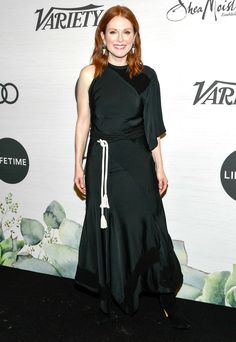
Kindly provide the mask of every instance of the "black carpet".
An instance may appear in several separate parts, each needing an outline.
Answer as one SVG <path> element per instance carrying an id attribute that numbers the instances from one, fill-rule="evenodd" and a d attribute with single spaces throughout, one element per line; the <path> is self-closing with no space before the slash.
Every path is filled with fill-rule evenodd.
<path id="1" fill-rule="evenodd" d="M 191 322 L 192 326 L 188 331 L 180 331 L 172 328 L 164 320 L 160 325 L 161 311 L 157 299 L 153 296 L 142 295 L 140 299 L 140 308 L 134 316 L 127 316 L 118 311 L 119 316 L 118 320 L 100 326 L 95 323 L 98 303 L 98 298 L 76 287 L 73 280 L 24 271 L 6 267 L 0 267 L 0 342 L 45 342 L 75 342 L 101 342 L 118 341 L 127 342 L 228 342 L 236 342 L 236 309 L 178 299 L 178 303 L 182 310 Z"/>

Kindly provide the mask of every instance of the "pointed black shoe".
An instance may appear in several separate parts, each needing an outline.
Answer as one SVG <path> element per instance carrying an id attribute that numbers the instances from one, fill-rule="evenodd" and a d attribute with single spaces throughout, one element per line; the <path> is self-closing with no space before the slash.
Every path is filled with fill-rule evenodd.
<path id="1" fill-rule="evenodd" d="M 163 294 L 159 296 L 160 303 L 165 315 L 169 322 L 171 326 L 172 327 L 176 329 L 188 329 L 191 327 L 190 323 L 184 316 L 182 312 L 178 309 L 175 296 L 174 294 Z"/>
<path id="2" fill-rule="evenodd" d="M 112 321 L 117 320 L 118 316 L 115 311 L 112 310 L 112 306 L 111 299 L 106 299 L 104 300 L 100 300 L 99 310 L 98 311 L 95 318 L 96 324 L 101 325 L 108 323 Z"/>
<path id="3" fill-rule="evenodd" d="M 110 322 L 111 320 L 111 319 L 110 315 L 105 313 L 99 309 L 95 316 L 95 321 L 97 325 L 102 325 Z"/>
<path id="4" fill-rule="evenodd" d="M 165 311 L 167 314 L 167 319 L 168 319 L 171 326 L 172 327 L 176 329 L 181 329 L 186 330 L 190 328 L 191 327 L 190 322 L 186 319 L 182 313 L 177 311 L 173 314 L 169 314 Z"/>

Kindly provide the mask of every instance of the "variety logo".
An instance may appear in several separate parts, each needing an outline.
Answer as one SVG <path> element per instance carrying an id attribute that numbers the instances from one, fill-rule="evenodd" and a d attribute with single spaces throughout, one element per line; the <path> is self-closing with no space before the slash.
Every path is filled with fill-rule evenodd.
<path id="1" fill-rule="evenodd" d="M 188 16 L 194 16 L 199 15 L 203 21 L 210 15 L 217 21 L 219 16 L 232 16 L 236 15 L 236 5 L 235 0 L 232 1 L 228 0 L 206 0 L 202 1 L 201 5 L 199 5 L 199 1 L 185 1 L 177 0 L 177 4 L 170 9 L 167 13 L 167 19 L 171 21 L 180 21 L 184 19 Z M 202 5 L 203 1 L 205 3 Z"/>
<path id="2" fill-rule="evenodd" d="M 19 96 L 19 92 L 16 86 L 12 83 L 8 83 L 4 84 L 0 83 L 0 104 L 6 103 L 9 104 L 13 104 L 17 101 Z"/>
<path id="3" fill-rule="evenodd" d="M 236 200 L 236 151 L 235 151 L 229 155 L 225 160 L 222 166 L 220 175 L 221 179 L 221 182 L 224 189 L 229 196 L 235 200 Z"/>
<path id="4" fill-rule="evenodd" d="M 96 6 L 91 4 L 86 6 L 73 8 L 66 8 L 52 7 L 45 13 L 45 9 L 39 9 L 34 13 L 38 14 L 38 18 L 35 31 L 38 31 L 39 29 L 43 30 L 48 29 L 60 29 L 79 28 L 91 26 L 97 26 L 99 18 L 104 10 L 100 9 L 103 5 Z"/>
<path id="5" fill-rule="evenodd" d="M 213 104 L 218 104 L 235 105 L 236 103 L 236 83 L 219 81 L 215 81 L 208 87 L 204 87 L 205 85 L 205 81 L 201 81 L 203 82 L 197 82 L 193 85 L 198 87 L 198 88 L 195 99 L 194 100 L 193 105 L 196 105 L 197 103 L 204 104 L 208 103 Z M 202 89 L 205 88 L 204 90 Z"/>
<path id="6" fill-rule="evenodd" d="M 29 160 L 28 155 L 24 147 L 17 141 L 13 139 L 9 138 L 0 139 L 0 179 L 7 183 L 13 184 L 21 182 L 26 176 L 28 172 L 29 168 Z"/>

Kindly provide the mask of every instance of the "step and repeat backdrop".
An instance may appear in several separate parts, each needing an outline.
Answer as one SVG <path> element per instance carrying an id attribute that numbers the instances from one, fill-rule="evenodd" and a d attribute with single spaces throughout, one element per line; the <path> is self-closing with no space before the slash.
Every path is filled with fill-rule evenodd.
<path id="1" fill-rule="evenodd" d="M 73 278 L 77 263 L 79 244 L 85 210 L 85 201 L 78 196 L 73 185 L 74 165 L 74 136 L 76 117 L 75 87 L 81 68 L 90 63 L 96 27 L 104 11 L 118 3 L 107 1 L 41 0 L 7 0 L 0 3 L 0 189 L 0 265 L 66 277 Z M 200 301 L 236 307 L 236 140 L 235 136 L 236 118 L 236 74 L 234 64 L 235 47 L 233 37 L 236 21 L 236 2 L 224 0 L 200 0 L 184 1 L 172 0 L 152 1 L 130 0 L 121 4 L 130 7 L 136 15 L 141 27 L 143 62 L 156 70 L 160 82 L 163 112 L 167 135 L 161 140 L 165 167 L 169 182 L 168 192 L 163 199 L 170 233 L 184 274 L 184 285 L 179 293 L 179 297 Z"/>

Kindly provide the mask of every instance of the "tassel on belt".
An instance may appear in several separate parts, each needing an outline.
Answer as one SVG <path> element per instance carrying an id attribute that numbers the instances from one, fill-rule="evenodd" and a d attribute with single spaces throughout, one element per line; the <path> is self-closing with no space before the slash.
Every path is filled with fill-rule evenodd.
<path id="1" fill-rule="evenodd" d="M 100 203 L 101 212 L 100 227 L 103 228 L 107 228 L 107 222 L 104 213 L 104 208 L 109 208 L 108 198 L 107 193 L 107 186 L 108 166 L 108 155 L 109 157 L 108 150 L 108 144 L 106 140 L 105 140 L 99 139 L 101 140 L 97 140 L 98 144 L 99 142 L 102 148 L 102 164 L 101 183 L 101 205 Z"/>
<path id="2" fill-rule="evenodd" d="M 101 209 L 100 228 L 105 229 L 108 227 L 106 218 L 104 212 L 104 208 L 110 209 L 108 198 L 107 189 L 108 169 L 109 147 L 108 142 L 113 142 L 121 140 L 128 139 L 137 138 L 144 135 L 144 126 L 139 126 L 136 128 L 131 130 L 124 133 L 112 134 L 107 134 L 91 129 L 90 135 L 90 139 L 96 139 L 102 148 L 102 164 L 101 169 L 102 167 L 101 178 L 101 202 L 100 207 Z"/>

